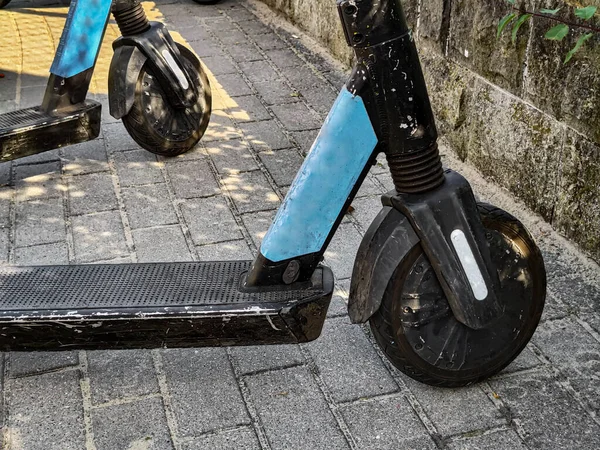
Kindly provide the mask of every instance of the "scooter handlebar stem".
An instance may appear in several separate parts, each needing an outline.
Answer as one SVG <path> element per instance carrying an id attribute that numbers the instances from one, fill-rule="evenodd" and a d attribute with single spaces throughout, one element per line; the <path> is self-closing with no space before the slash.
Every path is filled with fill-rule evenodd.
<path id="1" fill-rule="evenodd" d="M 435 146 L 437 139 L 437 132 L 424 77 L 422 71 L 412 33 L 408 26 L 399 0 L 337 0 L 338 10 L 348 43 L 355 50 L 356 62 L 352 74 L 346 85 L 351 94 L 362 96 L 380 142 L 380 150 L 388 155 L 411 154 L 427 151 Z"/>
<path id="2" fill-rule="evenodd" d="M 348 45 L 355 48 L 371 47 L 402 36 L 410 31 L 406 21 L 402 6 L 399 0 L 337 0 L 338 8 L 343 25 Z"/>

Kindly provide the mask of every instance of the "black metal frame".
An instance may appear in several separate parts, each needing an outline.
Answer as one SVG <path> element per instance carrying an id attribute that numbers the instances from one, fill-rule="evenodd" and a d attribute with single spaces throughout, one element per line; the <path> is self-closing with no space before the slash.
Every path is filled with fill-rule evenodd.
<path id="1" fill-rule="evenodd" d="M 45 351 L 56 350 L 149 348 L 287 344 L 313 341 L 320 335 L 332 295 L 334 283 L 331 269 L 324 267 L 317 270 L 309 283 L 284 286 L 270 292 L 259 291 L 243 292 L 238 291 L 239 279 L 251 261 L 224 262 L 163 263 L 26 267 L 0 267 L 0 351 Z"/>
<path id="2" fill-rule="evenodd" d="M 338 0 L 337 6 L 348 44 L 354 48 L 357 60 L 346 86 L 349 91 L 363 99 L 379 143 L 372 161 L 374 164 L 376 153 L 384 152 L 392 161 L 399 156 L 426 153 L 433 147 L 436 151 L 437 131 L 417 53 L 399 1 L 393 0 L 372 1 Z M 297 277 L 299 281 L 310 279 L 312 272 L 322 260 L 326 249 L 370 169 L 367 164 L 320 252 L 276 263 L 259 254 L 248 277 L 247 284 L 266 286 L 282 283 L 289 265 L 297 261 L 299 267 Z M 426 159 L 426 164 L 433 165 L 433 172 L 418 183 L 428 186 L 438 186 L 444 181 L 438 152 L 432 158 Z M 408 181 L 400 179 L 398 183 L 411 186 L 416 185 L 410 178 L 416 172 L 409 170 Z M 406 168 L 401 165 L 399 172 Z M 414 128 L 409 124 L 417 124 Z"/>
<path id="3" fill-rule="evenodd" d="M 437 144 L 437 129 L 415 43 L 406 22 L 400 0 L 338 0 L 337 6 L 348 44 L 355 50 L 356 62 L 346 86 L 351 93 L 362 98 L 379 141 L 377 151 L 386 153 L 396 190 L 384 197 L 384 203 L 397 209 L 408 218 L 432 264 L 456 317 L 469 327 L 477 329 L 487 326 L 502 314 L 502 308 L 497 299 L 499 284 L 496 270 L 491 260 L 483 228 L 472 192 L 466 180 L 454 173 L 444 173 Z M 276 263 L 259 254 L 247 279 L 249 285 L 266 286 L 284 283 L 288 280 L 307 280 L 320 260 L 368 171 L 367 166 L 320 252 Z M 452 230 L 461 230 L 465 235 L 488 289 L 488 295 L 483 301 L 475 298 L 469 279 L 450 240 Z"/>

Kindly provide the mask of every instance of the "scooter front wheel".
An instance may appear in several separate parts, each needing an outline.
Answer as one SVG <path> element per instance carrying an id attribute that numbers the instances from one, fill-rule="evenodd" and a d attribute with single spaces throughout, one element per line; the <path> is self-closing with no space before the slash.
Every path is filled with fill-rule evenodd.
<path id="1" fill-rule="evenodd" d="M 178 108 L 171 105 L 165 92 L 152 72 L 152 68 L 146 64 L 142 69 L 138 78 L 133 106 L 127 115 L 122 118 L 125 127 L 130 135 L 140 146 L 153 153 L 165 156 L 176 156 L 186 152 L 193 148 L 204 134 L 209 123 L 211 112 L 211 90 L 207 76 L 198 58 L 189 50 L 177 43 L 182 62 L 193 77 L 198 89 L 198 96 L 194 105 L 184 108 Z"/>
<path id="2" fill-rule="evenodd" d="M 501 285 L 501 300 L 505 307 L 504 315 L 487 328 L 476 330 L 469 328 L 456 320 L 433 270 L 420 245 L 414 247 L 396 269 L 386 289 L 380 308 L 370 320 L 371 329 L 377 342 L 394 366 L 409 376 L 421 382 L 436 386 L 451 387 L 465 386 L 485 379 L 499 372 L 517 357 L 531 338 L 539 322 L 545 302 L 546 284 L 545 268 L 540 251 L 524 226 L 516 219 L 504 211 L 487 204 L 480 204 L 479 209 L 492 256 L 497 268 Z"/>

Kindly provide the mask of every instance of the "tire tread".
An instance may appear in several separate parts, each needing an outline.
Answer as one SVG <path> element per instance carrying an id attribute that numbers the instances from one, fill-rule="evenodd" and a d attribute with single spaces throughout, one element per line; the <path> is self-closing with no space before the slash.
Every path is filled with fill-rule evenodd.
<path id="1" fill-rule="evenodd" d="M 193 66 L 202 82 L 203 91 L 198 94 L 205 97 L 206 103 L 206 110 L 202 113 L 203 120 L 198 124 L 198 128 L 189 138 L 184 141 L 178 141 L 168 140 L 161 136 L 156 132 L 144 113 L 141 103 L 141 89 L 136 88 L 135 99 L 132 107 L 128 114 L 122 118 L 123 123 L 127 131 L 134 141 L 146 150 L 159 155 L 170 157 L 178 156 L 192 149 L 201 139 L 208 125 L 208 119 L 211 113 L 211 98 L 210 85 L 203 68 L 200 62 L 190 50 L 177 43 L 181 56 Z M 140 83 L 141 75 L 138 81 Z"/>
<path id="2" fill-rule="evenodd" d="M 522 350 L 522 348 L 506 363 L 492 372 L 483 370 L 481 375 L 465 379 L 450 380 L 436 376 L 415 366 L 411 361 L 415 356 L 403 352 L 395 343 L 394 328 L 391 321 L 393 301 L 386 301 L 385 296 L 380 308 L 370 319 L 370 325 L 374 338 L 383 352 L 395 367 L 410 377 L 422 383 L 434 386 L 452 388 L 461 387 L 480 382 L 499 372 L 514 360 Z M 489 221 L 501 222 L 503 226 L 508 227 L 514 232 L 524 238 L 525 241 L 532 245 L 532 249 L 541 262 L 541 253 L 528 232 L 520 221 L 505 211 L 487 203 L 478 203 L 480 213 L 484 222 Z M 523 346 L 527 343 L 528 339 Z"/>

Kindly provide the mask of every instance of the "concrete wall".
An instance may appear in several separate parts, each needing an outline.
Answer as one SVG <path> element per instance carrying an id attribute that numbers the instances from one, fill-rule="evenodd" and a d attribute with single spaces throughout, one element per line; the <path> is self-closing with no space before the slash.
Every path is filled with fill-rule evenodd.
<path id="1" fill-rule="evenodd" d="M 543 35 L 552 24 L 544 19 L 536 19 L 522 28 L 517 43 L 512 45 L 508 31 L 500 41 L 495 38 L 498 20 L 509 11 L 503 0 L 407 0 L 402 3 L 415 34 L 440 130 L 461 159 L 470 161 L 485 175 L 516 194 L 562 233 L 576 242 L 596 260 L 600 261 L 600 36 L 594 36 L 567 66 L 563 64 L 564 57 L 580 35 L 573 32 L 561 43 L 544 40 Z M 334 0 L 262 0 L 330 49 L 332 55 L 349 64 L 352 58 L 343 36 Z M 526 0 L 528 8 L 556 7 L 556 1 Z M 588 0 L 586 4 L 600 4 L 600 0 Z"/>

